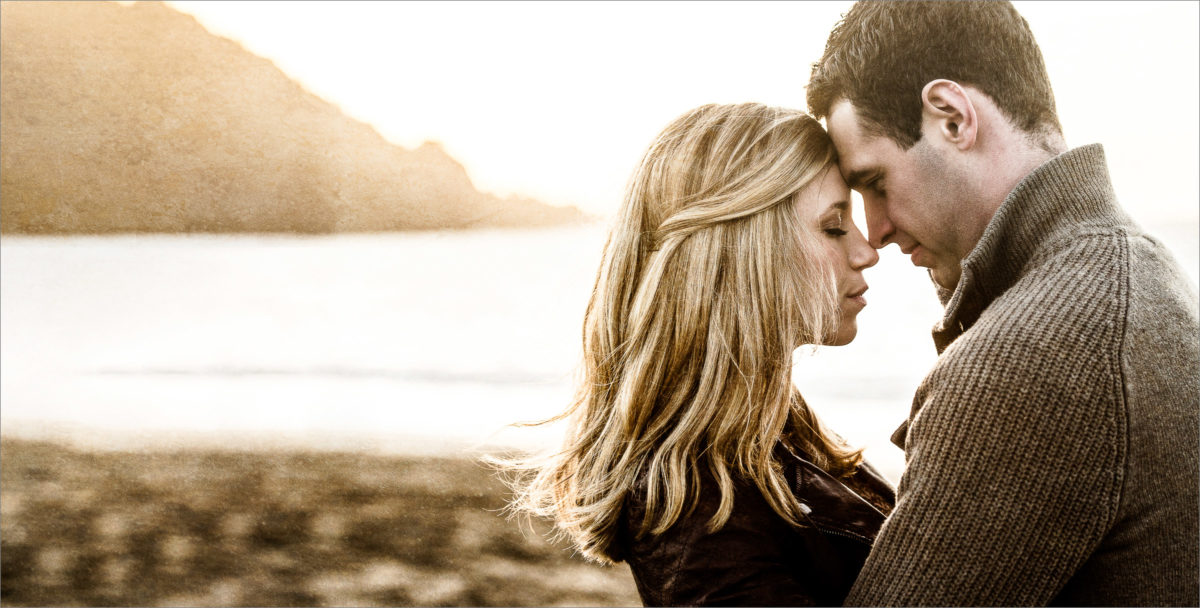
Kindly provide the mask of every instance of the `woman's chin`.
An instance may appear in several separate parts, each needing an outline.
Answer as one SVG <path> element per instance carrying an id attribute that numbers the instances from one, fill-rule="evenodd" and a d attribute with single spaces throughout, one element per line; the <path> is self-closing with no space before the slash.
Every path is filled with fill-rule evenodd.
<path id="1" fill-rule="evenodd" d="M 852 342 L 857 334 L 857 326 L 855 321 L 852 320 L 839 326 L 837 330 L 825 343 L 830 346 L 843 346 Z"/>

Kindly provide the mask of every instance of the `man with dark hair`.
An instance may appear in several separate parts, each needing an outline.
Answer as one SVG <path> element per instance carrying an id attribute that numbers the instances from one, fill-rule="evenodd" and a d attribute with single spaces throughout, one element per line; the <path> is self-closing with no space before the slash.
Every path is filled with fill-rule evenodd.
<path id="1" fill-rule="evenodd" d="M 847 603 L 862 605 L 1200 605 L 1200 453 L 1200 309 L 1195 290 L 1164 247 L 1135 224 L 1116 203 L 1101 145 L 1066 148 L 1042 56 L 1025 20 L 1006 2 L 858 2 L 834 29 L 808 87 L 809 109 L 827 122 L 844 178 L 864 199 L 870 243 L 879 249 L 893 242 L 919 266 L 928 268 L 946 312 L 932 334 L 940 359 L 915 394 L 909 419 L 892 438 L 907 454 L 896 509 L 883 528 Z"/>

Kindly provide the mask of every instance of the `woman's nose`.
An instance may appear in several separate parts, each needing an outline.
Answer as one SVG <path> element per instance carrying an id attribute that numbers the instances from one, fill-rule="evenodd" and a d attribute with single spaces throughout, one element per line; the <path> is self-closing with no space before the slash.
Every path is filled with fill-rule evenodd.
<path id="1" fill-rule="evenodd" d="M 866 240 L 855 225 L 848 236 L 850 239 L 850 248 L 849 255 L 851 267 L 856 270 L 862 270 L 874 266 L 879 260 L 879 255 L 875 248 Z"/>

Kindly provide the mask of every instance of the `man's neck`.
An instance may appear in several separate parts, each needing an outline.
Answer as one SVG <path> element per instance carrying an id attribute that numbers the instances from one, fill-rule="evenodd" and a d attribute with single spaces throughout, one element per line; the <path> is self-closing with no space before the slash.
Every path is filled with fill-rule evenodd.
<path id="1" fill-rule="evenodd" d="M 1067 150 L 1065 139 L 1058 133 L 1044 133 L 1032 134 L 1016 130 L 1002 130 L 992 136 L 983 165 L 978 168 L 984 177 L 982 184 L 984 190 L 980 208 L 982 224 L 978 236 L 982 236 L 982 231 L 1014 188 L 1032 172 L 1050 160 Z"/>

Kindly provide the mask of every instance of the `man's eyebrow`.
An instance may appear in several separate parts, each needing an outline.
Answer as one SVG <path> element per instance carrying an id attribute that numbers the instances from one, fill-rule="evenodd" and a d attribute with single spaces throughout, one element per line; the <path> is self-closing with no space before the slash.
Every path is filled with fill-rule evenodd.
<path id="1" fill-rule="evenodd" d="M 869 169 L 862 169 L 860 170 L 856 170 L 849 173 L 846 178 L 847 185 L 853 189 L 857 189 L 861 187 L 866 179 L 873 171 Z"/>

